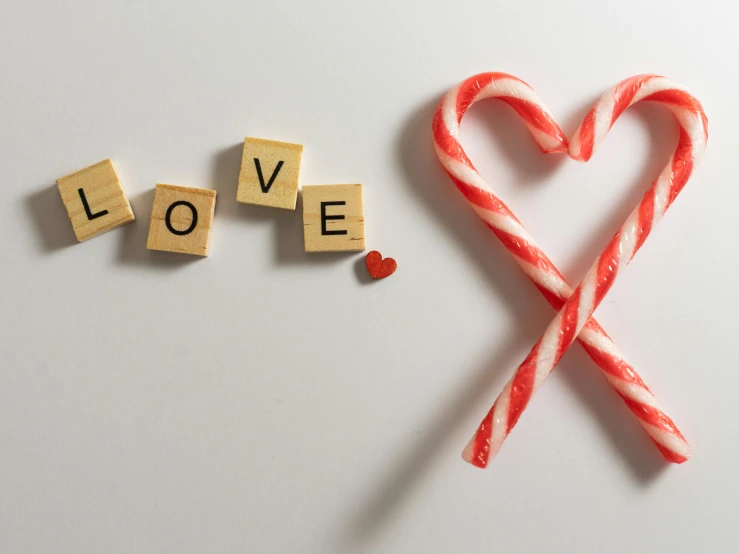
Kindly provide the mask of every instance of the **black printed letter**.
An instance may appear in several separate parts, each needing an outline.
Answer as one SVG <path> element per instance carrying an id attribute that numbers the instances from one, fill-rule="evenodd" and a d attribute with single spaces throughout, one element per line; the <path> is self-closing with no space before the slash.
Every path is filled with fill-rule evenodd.
<path id="1" fill-rule="evenodd" d="M 165 219 L 165 223 L 168 230 L 173 234 L 181 236 L 189 234 L 196 228 L 198 220 L 198 213 L 194 205 L 186 201 L 176 201 L 169 206 L 166 212 Z M 192 214 L 192 221 L 189 227 L 184 230 L 178 230 L 174 229 L 171 223 L 171 218 L 174 208 L 181 205 L 185 206 L 191 210 Z"/>
<path id="2" fill-rule="evenodd" d="M 269 182 L 265 185 L 260 162 L 258 158 L 254 158 L 254 161 L 258 175 L 262 192 L 264 193 L 268 193 L 275 180 L 280 170 L 284 163 L 281 159 L 277 164 L 270 178 Z"/>
<path id="3" fill-rule="evenodd" d="M 83 189 L 79 187 L 78 192 L 80 197 L 87 216 L 89 220 L 92 220 L 105 215 L 109 213 L 107 209 L 96 213 L 92 213 Z"/>
<path id="4" fill-rule="evenodd" d="M 328 230 L 325 223 L 329 220 L 345 220 L 345 215 L 326 215 L 326 206 L 337 206 L 346 205 L 346 201 L 330 201 L 326 202 L 321 202 L 321 235 L 348 235 L 348 230 Z"/>

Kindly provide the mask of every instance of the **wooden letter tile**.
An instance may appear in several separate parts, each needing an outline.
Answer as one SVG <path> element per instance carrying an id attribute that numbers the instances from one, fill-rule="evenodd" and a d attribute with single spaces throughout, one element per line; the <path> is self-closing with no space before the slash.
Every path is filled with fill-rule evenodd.
<path id="1" fill-rule="evenodd" d="M 210 238 L 216 198 L 216 191 L 206 189 L 192 188 L 163 184 L 156 184 L 150 226 L 147 244 L 147 249 L 207 256 Z"/>
<path id="2" fill-rule="evenodd" d="M 132 222 L 135 218 L 128 200 L 125 195 L 111 160 L 108 159 L 57 180 L 57 185 L 78 241 L 82 242 L 126 223 Z"/>
<path id="3" fill-rule="evenodd" d="M 304 241 L 306 252 L 323 252 L 362 251 L 365 247 L 362 189 L 360 184 L 353 185 L 324 185 L 306 186 L 302 188 L 303 204 Z"/>
<path id="4" fill-rule="evenodd" d="M 298 181 L 303 145 L 247 137 L 245 138 L 237 194 L 237 202 L 295 210 L 298 191 Z"/>

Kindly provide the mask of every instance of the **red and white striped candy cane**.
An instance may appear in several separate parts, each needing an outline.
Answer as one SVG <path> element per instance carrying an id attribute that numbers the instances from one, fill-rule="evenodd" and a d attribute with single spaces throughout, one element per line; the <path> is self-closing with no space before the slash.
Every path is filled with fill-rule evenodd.
<path id="1" fill-rule="evenodd" d="M 592 327 L 592 314 L 613 284 L 617 275 L 631 260 L 689 179 L 694 165 L 704 150 L 707 139 L 707 120 L 700 102 L 681 87 L 664 78 L 653 75 L 643 75 L 626 79 L 602 97 L 590 111 L 570 142 L 569 153 L 574 160 L 587 161 L 608 132 L 614 122 L 627 107 L 644 100 L 662 103 L 674 114 L 680 126 L 678 146 L 666 166 L 620 229 L 611 240 L 576 289 L 568 299 L 499 396 L 463 453 L 464 459 L 480 467 L 485 467 L 491 457 L 496 454 L 535 392 L 549 374 L 578 335 L 589 353 L 602 368 L 600 356 L 606 358 L 607 365 L 615 361 L 616 371 L 623 360 L 609 352 L 599 352 L 583 339 L 582 331 Z M 688 446 L 673 424 L 655 405 L 653 397 L 647 388 L 633 382 L 623 389 L 618 385 L 609 369 L 604 369 L 607 376 L 669 461 L 682 462 L 689 456 Z M 495 77 L 486 87 L 494 88 Z M 442 118 L 446 106 L 442 103 Z M 630 368 L 626 376 L 634 373 Z"/>
<path id="2" fill-rule="evenodd" d="M 496 197 L 467 157 L 458 139 L 460 122 L 465 112 L 473 103 L 486 98 L 499 98 L 512 106 L 523 119 L 543 152 L 567 152 L 567 140 L 540 99 L 528 85 L 515 77 L 501 73 L 484 73 L 468 79 L 445 96 L 434 118 L 433 127 L 435 149 L 443 166 L 474 209 L 513 255 L 520 266 L 555 309 L 560 309 L 573 292 L 556 268 L 502 201 Z M 679 463 L 686 460 L 690 452 L 689 446 L 670 418 L 659 408 L 652 394 L 630 365 L 623 358 L 611 340 L 592 318 L 580 333 L 578 339 L 590 356 L 602 370 L 607 379 L 638 419 L 668 461 Z M 478 460 L 468 452 L 467 459 L 474 463 Z"/>

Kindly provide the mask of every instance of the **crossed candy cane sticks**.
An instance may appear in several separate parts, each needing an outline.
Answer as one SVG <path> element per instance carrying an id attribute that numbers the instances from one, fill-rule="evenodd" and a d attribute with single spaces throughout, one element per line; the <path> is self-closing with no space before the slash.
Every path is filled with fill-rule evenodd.
<path id="1" fill-rule="evenodd" d="M 690 457 L 690 447 L 671 419 L 659 407 L 654 396 L 599 324 L 591 317 L 620 272 L 630 261 L 689 179 L 694 165 L 704 150 L 707 138 L 707 120 L 699 101 L 680 86 L 657 75 L 640 75 L 624 80 L 600 98 L 569 142 L 537 94 L 524 81 L 504 73 L 483 73 L 467 79 L 443 98 L 433 120 L 434 147 L 441 164 L 475 211 L 515 258 L 520 267 L 558 313 L 501 393 L 463 453 L 464 460 L 485 468 L 490 458 L 496 454 L 535 392 L 574 341 L 578 340 L 669 462 L 682 463 Z M 615 121 L 630 105 L 646 100 L 661 103 L 674 114 L 680 126 L 679 143 L 668 163 L 621 228 L 611 240 L 573 293 L 557 269 L 506 205 L 495 195 L 467 157 L 458 139 L 461 119 L 472 104 L 487 98 L 497 98 L 509 104 L 521 117 L 542 151 L 546 153 L 567 153 L 575 160 L 588 161 Z"/>

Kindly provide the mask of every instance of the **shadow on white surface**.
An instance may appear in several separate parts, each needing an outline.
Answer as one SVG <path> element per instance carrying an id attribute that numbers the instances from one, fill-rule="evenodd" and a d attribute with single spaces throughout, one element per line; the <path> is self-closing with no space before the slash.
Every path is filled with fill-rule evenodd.
<path id="1" fill-rule="evenodd" d="M 543 301 L 533 314 L 530 297 L 537 295 L 508 253 L 490 233 L 490 240 L 478 240 L 473 225 L 483 226 L 445 174 L 434 154 L 431 135 L 431 122 L 439 100 L 434 98 L 409 118 L 398 138 L 397 157 L 409 184 L 420 200 L 455 239 L 459 248 L 467 254 L 471 263 L 488 276 L 495 293 L 508 301 L 520 324 L 509 336 L 495 339 L 496 347 L 482 366 L 465 373 L 472 376 L 466 386 L 450 393 L 449 398 L 422 427 L 429 430 L 420 442 L 398 455 L 397 462 L 379 482 L 373 494 L 362 503 L 350 519 L 340 549 L 367 541 L 381 530 L 395 515 L 444 450 L 464 447 L 449 441 L 462 423 L 475 415 L 470 412 L 485 398 L 491 396 L 491 385 L 500 378 L 497 372 L 513 370 L 522 337 L 541 332 L 555 312 Z M 580 347 L 575 346 L 566 367 L 576 360 L 575 372 L 566 368 L 558 371 L 586 409 L 585 413 L 597 421 L 611 444 L 615 457 L 621 457 L 637 483 L 648 487 L 668 466 L 633 416 L 606 383 L 593 363 Z M 572 269 L 582 275 L 664 165 L 674 145 L 674 130 L 667 119 L 654 119 L 650 111 L 647 120 L 653 144 L 647 161 L 632 185 L 620 198 L 615 208 L 602 222 Z M 514 112 L 498 103 L 498 108 L 487 111 L 491 133 L 517 172 L 516 183 L 525 185 L 542 182 L 563 163 L 574 163 L 565 156 L 543 156 Z M 565 131 L 572 133 L 580 120 Z M 635 110 L 643 117 L 645 113 L 641 107 Z M 586 107 L 577 117 L 588 112 Z"/>
<path id="2" fill-rule="evenodd" d="M 368 285 L 371 284 L 378 284 L 383 280 L 376 280 L 372 278 L 367 269 L 367 267 L 364 252 L 355 262 L 354 267 L 355 274 L 359 283 Z"/>
<path id="3" fill-rule="evenodd" d="M 37 234 L 39 249 L 42 253 L 51 253 L 78 243 L 56 185 L 51 185 L 29 195 L 25 198 L 25 207 L 34 222 L 34 228 Z"/>

